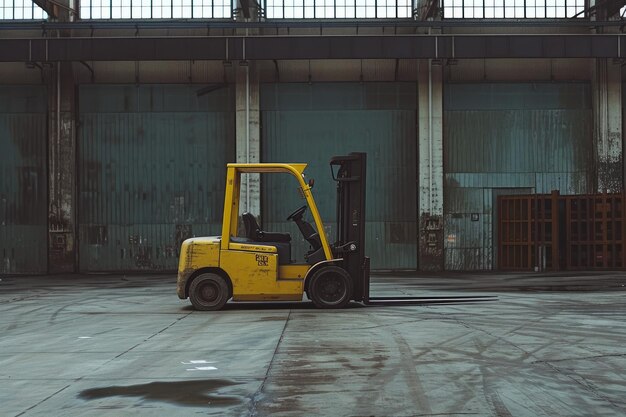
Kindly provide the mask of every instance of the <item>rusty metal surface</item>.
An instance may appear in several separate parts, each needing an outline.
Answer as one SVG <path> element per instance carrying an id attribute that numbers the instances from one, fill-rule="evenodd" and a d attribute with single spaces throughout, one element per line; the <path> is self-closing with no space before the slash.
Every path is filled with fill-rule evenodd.
<path id="1" fill-rule="evenodd" d="M 596 165 L 595 173 L 597 177 L 595 188 L 592 192 L 601 192 L 618 193 L 624 189 L 623 177 L 624 173 L 623 164 L 624 147 L 623 143 L 622 98 L 621 85 L 622 76 L 621 68 L 614 65 L 610 60 L 600 59 L 594 61 L 592 68 L 592 73 L 594 132 L 594 137 Z"/>
<path id="2" fill-rule="evenodd" d="M 624 269 L 625 265 L 624 210 L 624 194 L 599 194 L 597 195 L 575 196 L 565 196 L 565 210 L 566 222 L 565 239 L 566 243 L 564 256 L 568 269 L 579 269 L 583 270 L 596 269 Z"/>
<path id="3" fill-rule="evenodd" d="M 559 264 L 554 262 L 558 257 L 558 219 L 557 198 L 553 195 L 537 195 L 499 196 L 497 200 L 498 236 L 498 269 L 503 270 L 534 270 L 559 269 Z"/>
<path id="4" fill-rule="evenodd" d="M 315 83 L 311 84 L 263 84 L 261 88 L 261 105 L 263 128 L 263 162 L 308 162 L 307 178 L 316 178 L 314 194 L 331 241 L 336 238 L 336 186 L 330 177 L 329 162 L 332 156 L 357 151 L 368 152 L 368 171 L 366 198 L 366 254 L 372 254 L 372 269 L 417 269 L 417 264 L 416 125 L 416 88 L 414 83 Z M 276 176 L 262 178 L 263 194 L 263 225 L 266 230 L 290 232 L 295 241 L 300 239 L 300 234 L 291 222 L 285 221 L 286 216 L 303 203 L 291 181 L 279 181 Z M 306 246 L 303 242 L 293 243 L 292 259 L 302 260 Z"/>
<path id="5" fill-rule="evenodd" d="M 76 181 L 77 177 L 76 168 L 76 119 L 75 86 L 71 64 L 56 63 L 51 77 L 57 81 L 49 84 L 48 103 L 49 103 L 47 144 L 48 156 L 48 273 L 54 273 L 76 272 Z"/>
<path id="6" fill-rule="evenodd" d="M 46 119 L 46 89 L 42 86 L 0 86 L 0 270 L 0 274 L 27 273 L 40 273 L 47 271 L 47 224 Z"/>
<path id="7" fill-rule="evenodd" d="M 549 193 L 553 190 L 559 190 L 561 194 L 580 194 L 592 191 L 593 151 L 590 85 L 586 83 L 476 83 L 456 84 L 447 84 L 444 90 L 444 130 L 445 204 L 444 223 L 445 267 L 449 270 L 492 269 L 497 258 L 493 223 L 496 217 L 492 206 L 499 189 L 529 189 L 537 193 Z M 478 220 L 470 221 L 473 214 Z"/>
<path id="8" fill-rule="evenodd" d="M 614 194 L 572 195 L 561 196 L 556 191 L 551 194 L 510 196 L 498 196 L 498 260 L 499 270 L 561 270 L 624 269 L 626 256 L 624 195 L 620 193 Z"/>
<path id="9" fill-rule="evenodd" d="M 180 244 L 184 239 L 192 236 L 218 234 L 221 226 L 226 163 L 234 158 L 234 109 L 232 89 L 227 88 L 199 97 L 195 93 L 199 87 L 166 85 L 146 86 L 82 86 L 80 90 L 79 171 L 79 242 L 80 268 L 84 271 L 119 271 L 124 270 L 147 271 L 176 269 Z"/>

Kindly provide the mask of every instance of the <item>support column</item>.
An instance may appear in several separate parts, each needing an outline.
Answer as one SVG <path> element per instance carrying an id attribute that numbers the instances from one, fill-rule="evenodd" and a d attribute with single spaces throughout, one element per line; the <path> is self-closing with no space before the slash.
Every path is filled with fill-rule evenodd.
<path id="1" fill-rule="evenodd" d="M 236 163 L 260 163 L 260 113 L 259 90 L 259 79 L 255 61 L 236 63 Z M 260 174 L 246 174 L 242 183 L 240 214 L 247 211 L 256 216 L 260 216 Z"/>
<path id="2" fill-rule="evenodd" d="M 419 221 L 419 269 L 426 271 L 439 271 L 443 269 L 444 260 L 443 251 L 443 126 L 443 73 L 441 65 L 433 65 L 433 60 L 420 60 L 418 66 L 418 139 Z"/>
<path id="3" fill-rule="evenodd" d="M 75 83 L 71 62 L 55 62 L 47 74 L 49 110 L 48 135 L 48 272 L 53 273 L 75 272 L 77 268 L 77 248 L 76 233 L 77 223 L 76 194 L 76 122 Z M 63 0 L 58 3 L 66 7 L 53 6 L 54 10 L 50 15 L 52 20 L 63 22 L 73 21 L 75 4 L 74 0 Z M 61 37 L 70 36 L 69 31 L 60 31 L 54 35 Z"/>
<path id="4" fill-rule="evenodd" d="M 622 95 L 621 66 L 608 59 L 595 59 L 592 82 L 592 102 L 594 117 L 594 139 L 596 162 L 595 160 L 597 178 L 595 187 L 598 192 L 621 192 L 624 184 L 623 158 L 622 119 Z"/>
<path id="5" fill-rule="evenodd" d="M 246 60 L 245 50 L 246 46 L 244 37 L 244 60 L 235 64 L 236 80 L 236 163 L 260 163 L 260 113 L 259 90 L 259 77 L 256 62 Z M 261 215 L 260 188 L 260 174 L 245 174 L 242 182 L 240 208 L 240 214 L 247 211 L 258 217 Z M 235 20 L 239 22 L 252 22 L 259 21 L 260 11 L 257 2 L 236 0 Z M 257 34 L 258 29 L 237 29 L 236 34 L 246 37 Z"/>
<path id="6" fill-rule="evenodd" d="M 48 205 L 48 269 L 50 273 L 76 272 L 76 199 L 75 195 L 76 183 L 76 173 L 75 90 L 73 77 L 72 64 L 59 62 L 49 71 L 48 86 L 49 107 L 48 150 L 48 186 L 49 190 Z"/>

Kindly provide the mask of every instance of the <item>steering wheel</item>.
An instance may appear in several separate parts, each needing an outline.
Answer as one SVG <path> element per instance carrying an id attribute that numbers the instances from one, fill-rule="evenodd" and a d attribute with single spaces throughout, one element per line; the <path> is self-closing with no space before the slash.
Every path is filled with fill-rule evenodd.
<path id="1" fill-rule="evenodd" d="M 307 205 L 304 205 L 296 210 L 288 216 L 286 220 L 288 221 L 290 220 L 294 220 L 297 218 L 301 217 L 304 212 L 306 211 L 307 207 Z"/>

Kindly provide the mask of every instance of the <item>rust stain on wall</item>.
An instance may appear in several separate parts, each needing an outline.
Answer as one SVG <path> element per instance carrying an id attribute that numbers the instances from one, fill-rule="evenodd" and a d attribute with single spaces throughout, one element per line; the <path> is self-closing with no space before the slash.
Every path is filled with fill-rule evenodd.
<path id="1" fill-rule="evenodd" d="M 620 192 L 623 186 L 623 181 L 622 177 L 623 169 L 623 165 L 621 161 L 604 161 L 602 160 L 598 162 L 597 170 L 598 174 L 598 192 L 607 192 L 611 193 Z"/>
<path id="2" fill-rule="evenodd" d="M 429 271 L 441 271 L 443 268 L 443 216 L 437 215 L 430 215 L 430 213 L 422 213 L 420 216 L 420 222 L 419 253 L 420 257 L 419 262 L 419 266 L 420 270 Z"/>

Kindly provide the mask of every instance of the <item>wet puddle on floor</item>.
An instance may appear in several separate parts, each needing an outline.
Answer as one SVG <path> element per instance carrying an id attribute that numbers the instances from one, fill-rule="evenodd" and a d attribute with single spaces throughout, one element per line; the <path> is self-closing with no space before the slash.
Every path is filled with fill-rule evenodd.
<path id="1" fill-rule="evenodd" d="M 92 400 L 116 396 L 131 397 L 137 397 L 149 401 L 161 401 L 183 406 L 230 406 L 240 404 L 242 399 L 237 396 L 220 395 L 219 391 L 226 387 L 237 385 L 239 383 L 223 379 L 214 379 L 210 380 L 201 380 L 162 382 L 154 382 L 143 384 L 124 386 L 112 386 L 87 389 L 80 392 L 78 397 L 87 400 Z"/>

